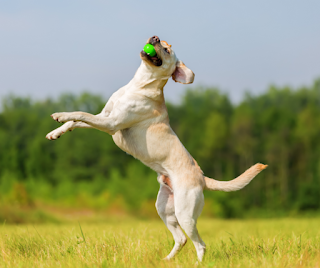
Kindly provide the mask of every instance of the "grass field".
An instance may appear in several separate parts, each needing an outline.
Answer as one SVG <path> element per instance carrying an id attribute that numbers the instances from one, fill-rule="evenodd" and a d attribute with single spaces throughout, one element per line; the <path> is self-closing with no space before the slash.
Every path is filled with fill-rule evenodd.
<path id="1" fill-rule="evenodd" d="M 8 225 L 4 224 L 0 226 L 0 267 L 144 267 L 195 267 L 196 263 L 196 252 L 190 240 L 174 260 L 168 262 L 160 260 L 169 253 L 173 245 L 173 239 L 162 222 L 154 220 L 146 221 L 131 219 L 122 219 L 99 223 L 81 223 L 81 229 L 79 223 L 32 225 Z M 200 219 L 198 225 L 200 233 L 207 246 L 207 251 L 204 261 L 198 267 L 320 267 L 320 219 L 284 219 L 262 220 L 222 220 Z"/>

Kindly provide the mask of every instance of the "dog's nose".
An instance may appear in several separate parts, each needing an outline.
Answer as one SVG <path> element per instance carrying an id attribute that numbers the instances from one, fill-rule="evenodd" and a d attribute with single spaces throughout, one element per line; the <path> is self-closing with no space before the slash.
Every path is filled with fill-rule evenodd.
<path id="1" fill-rule="evenodd" d="M 152 38 L 154 42 L 160 42 L 160 40 L 158 36 L 153 36 Z"/>
<path id="2" fill-rule="evenodd" d="M 150 43 L 153 45 L 160 42 L 160 40 L 158 36 L 154 36 L 152 37 L 151 38 Z"/>

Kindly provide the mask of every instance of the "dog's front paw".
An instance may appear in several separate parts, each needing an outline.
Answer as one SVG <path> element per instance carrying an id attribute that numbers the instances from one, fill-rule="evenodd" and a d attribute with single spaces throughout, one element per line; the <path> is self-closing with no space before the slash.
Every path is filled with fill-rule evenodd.
<path id="1" fill-rule="evenodd" d="M 50 116 L 56 121 L 61 123 L 66 122 L 70 120 L 68 115 L 69 113 L 62 112 L 60 113 L 55 113 Z"/>
<path id="2" fill-rule="evenodd" d="M 49 140 L 55 140 L 59 138 L 61 138 L 59 137 L 65 133 L 65 132 L 58 128 L 59 129 L 56 129 L 47 134 L 46 137 Z"/>

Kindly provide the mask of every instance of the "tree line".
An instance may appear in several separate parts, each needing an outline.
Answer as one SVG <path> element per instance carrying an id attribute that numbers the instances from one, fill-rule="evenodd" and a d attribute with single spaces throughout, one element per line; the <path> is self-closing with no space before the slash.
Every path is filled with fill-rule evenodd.
<path id="1" fill-rule="evenodd" d="M 187 149 L 196 160 L 206 175 L 218 180 L 231 180 L 257 162 L 268 164 L 268 168 L 259 175 L 243 190 L 233 193 L 205 192 L 207 204 L 203 213 L 209 215 L 223 217 L 235 217 L 263 215 L 278 213 L 285 215 L 319 210 L 320 206 L 320 78 L 310 86 L 296 88 L 270 86 L 266 93 L 256 96 L 247 94 L 239 104 L 232 104 L 228 96 L 215 88 L 194 87 L 187 90 L 179 104 L 167 103 L 171 126 Z M 156 180 L 156 174 L 137 160 L 120 150 L 109 135 L 96 130 L 86 129 L 78 129 L 64 135 L 58 141 L 49 141 L 44 138 L 46 134 L 60 125 L 49 117 L 53 112 L 64 111 L 84 111 L 95 114 L 100 112 L 107 100 L 100 96 L 86 92 L 79 95 L 63 94 L 57 99 L 49 99 L 38 101 L 23 97 L 9 96 L 3 98 L 0 116 L 0 203 L 17 202 L 27 203 L 39 199 L 53 201 L 70 200 L 70 206 L 74 205 L 75 198 L 83 197 L 79 205 L 91 206 L 103 208 L 117 202 L 130 211 L 144 208 L 145 204 L 154 203 L 159 185 Z"/>

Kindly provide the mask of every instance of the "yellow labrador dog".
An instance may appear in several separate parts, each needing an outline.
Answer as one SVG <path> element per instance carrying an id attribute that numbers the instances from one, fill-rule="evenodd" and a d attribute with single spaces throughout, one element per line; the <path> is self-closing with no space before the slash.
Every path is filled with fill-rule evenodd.
<path id="1" fill-rule="evenodd" d="M 63 134 L 76 128 L 95 128 L 111 135 L 116 145 L 129 154 L 133 156 L 158 173 L 158 179 L 160 187 L 156 203 L 158 213 L 174 237 L 175 245 L 166 259 L 172 259 L 187 241 L 182 228 L 194 244 L 199 261 L 202 261 L 205 251 L 205 244 L 200 237 L 196 226 L 198 218 L 204 206 L 203 190 L 237 191 L 247 185 L 259 172 L 268 166 L 261 164 L 256 164 L 232 181 L 218 181 L 204 176 L 202 171 L 196 162 L 188 152 L 170 126 L 168 114 L 165 103 L 163 89 L 170 77 L 175 81 L 185 84 L 193 83 L 194 73 L 181 61 L 177 57 L 169 44 L 160 40 L 156 35 L 146 41 L 154 46 L 157 54 L 153 57 L 148 56 L 144 51 L 140 52 L 141 64 L 133 78 L 128 84 L 117 91 L 111 96 L 101 113 L 97 115 L 81 112 L 65 112 L 55 113 L 51 115 L 54 120 L 67 123 L 47 134 L 46 139 L 55 140 Z"/>

